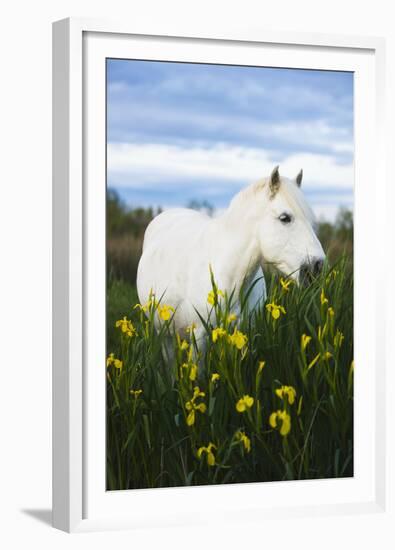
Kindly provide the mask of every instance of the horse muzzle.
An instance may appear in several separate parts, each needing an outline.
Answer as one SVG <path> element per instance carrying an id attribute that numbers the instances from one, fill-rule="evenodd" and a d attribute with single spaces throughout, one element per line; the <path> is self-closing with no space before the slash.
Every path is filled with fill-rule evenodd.
<path id="1" fill-rule="evenodd" d="M 299 272 L 299 281 L 301 285 L 305 286 L 311 284 L 315 278 L 319 276 L 323 269 L 324 263 L 324 258 L 312 258 L 306 262 L 301 265 Z"/>

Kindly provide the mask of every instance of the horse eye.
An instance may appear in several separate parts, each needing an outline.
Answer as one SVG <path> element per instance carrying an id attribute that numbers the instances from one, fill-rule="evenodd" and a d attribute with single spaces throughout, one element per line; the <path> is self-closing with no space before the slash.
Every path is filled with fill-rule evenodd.
<path id="1" fill-rule="evenodd" d="M 291 216 L 288 214 L 284 213 L 279 216 L 279 219 L 282 223 L 287 224 L 291 222 Z"/>

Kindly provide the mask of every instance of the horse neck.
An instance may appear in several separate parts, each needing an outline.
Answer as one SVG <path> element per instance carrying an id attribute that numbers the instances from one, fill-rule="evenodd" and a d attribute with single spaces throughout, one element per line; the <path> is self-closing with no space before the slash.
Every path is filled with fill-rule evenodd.
<path id="1" fill-rule="evenodd" d="M 255 274 L 258 268 L 263 262 L 259 243 L 257 227 L 259 219 L 254 210 L 254 206 L 244 210 L 233 206 L 229 208 L 218 220 L 216 231 L 218 231 L 217 238 L 220 250 L 219 252 L 222 259 L 221 263 L 226 271 L 226 277 L 229 282 L 229 286 L 238 288 L 242 284 L 244 280 L 249 281 Z"/>

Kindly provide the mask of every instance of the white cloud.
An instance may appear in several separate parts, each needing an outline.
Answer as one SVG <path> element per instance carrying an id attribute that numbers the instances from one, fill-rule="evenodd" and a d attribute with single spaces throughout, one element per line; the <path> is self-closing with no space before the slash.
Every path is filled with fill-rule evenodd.
<path id="1" fill-rule="evenodd" d="M 198 146 L 184 147 L 176 145 L 155 144 L 108 143 L 108 173 L 110 181 L 118 187 L 142 188 L 149 183 L 151 187 L 160 186 L 171 181 L 173 187 L 182 186 L 191 180 L 211 183 L 218 187 L 231 186 L 238 188 L 270 174 L 274 164 L 269 152 L 261 149 L 223 144 L 206 147 Z M 304 171 L 304 189 L 312 191 L 323 189 L 344 190 L 351 190 L 353 185 L 353 163 L 338 164 L 334 155 L 308 153 L 294 153 L 283 157 L 280 162 L 280 171 L 284 176 L 294 177 L 302 167 Z"/>
<path id="2" fill-rule="evenodd" d="M 211 74 L 200 71 L 197 73 L 177 74 L 173 73 L 154 83 L 150 82 L 134 83 L 132 85 L 125 81 L 110 82 L 109 89 L 110 94 L 121 94 L 132 100 L 144 93 L 144 97 L 158 98 L 169 95 L 175 96 L 179 95 L 183 96 L 193 90 L 195 94 L 215 96 L 232 102 L 243 107 L 254 101 L 270 102 L 280 107 L 284 106 L 288 109 L 291 104 L 293 109 L 317 109 L 321 112 L 325 111 L 343 115 L 349 112 L 351 95 L 334 100 L 334 96 L 327 90 L 318 88 L 311 83 L 298 82 L 292 86 L 288 84 L 280 83 L 272 77 L 268 79 L 258 80 L 258 76 L 244 78 L 235 86 L 227 75 Z M 275 86 L 275 93 L 272 91 Z"/>
<path id="3" fill-rule="evenodd" d="M 147 103 L 143 105 L 131 102 L 119 102 L 113 104 L 110 111 L 111 126 L 118 129 L 115 133 L 116 139 L 127 141 L 135 137 L 135 133 L 149 136 L 159 128 L 165 128 L 170 135 L 180 133 L 180 128 L 194 135 L 201 135 L 203 139 L 213 139 L 217 142 L 234 138 L 241 143 L 248 141 L 269 140 L 278 147 L 284 150 L 291 148 L 295 149 L 314 150 L 320 149 L 326 152 L 335 154 L 344 153 L 349 155 L 353 153 L 353 138 L 348 127 L 333 124 L 321 117 L 314 120 L 285 120 L 277 122 L 264 121 L 260 119 L 238 113 L 226 113 L 206 111 L 196 111 L 187 106 L 178 105 L 164 106 L 159 103 Z M 163 138 L 170 137 L 164 133 Z"/>

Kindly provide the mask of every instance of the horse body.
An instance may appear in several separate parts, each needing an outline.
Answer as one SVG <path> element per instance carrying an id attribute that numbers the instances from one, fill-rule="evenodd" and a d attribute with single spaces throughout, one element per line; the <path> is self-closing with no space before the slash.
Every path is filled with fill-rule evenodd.
<path id="1" fill-rule="evenodd" d="M 237 297 L 243 283 L 250 284 L 257 280 L 249 299 L 251 309 L 266 300 L 266 291 L 262 269 L 265 262 L 273 263 L 282 272 L 298 281 L 300 268 L 307 266 L 313 268 L 322 263 L 324 253 L 312 227 L 313 217 L 300 192 L 298 181 L 280 179 L 277 167 L 270 177 L 253 184 L 235 196 L 227 210 L 215 219 L 203 213 L 188 209 L 171 209 L 160 214 L 148 225 L 144 239 L 143 252 L 138 266 L 137 289 L 141 303 L 146 303 L 151 293 L 175 309 L 174 321 L 176 329 L 182 333 L 192 323 L 200 326 L 199 314 L 206 318 L 210 307 L 206 300 L 211 289 L 210 265 L 218 287 L 229 294 L 234 290 Z"/>
<path id="2" fill-rule="evenodd" d="M 253 240 L 247 247 L 248 237 L 245 230 L 241 226 L 239 236 L 230 238 L 229 232 L 222 216 L 218 218 L 212 218 L 202 213 L 187 209 L 174 209 L 163 212 L 151 222 L 145 234 L 143 252 L 138 269 L 137 284 L 139 299 L 143 302 L 147 301 L 150 291 L 177 310 L 174 319 L 177 329 L 181 330 L 193 323 L 200 324 L 196 309 L 203 317 L 207 317 L 209 305 L 206 298 L 212 289 L 211 284 L 209 266 L 211 266 L 218 287 L 225 292 L 239 291 L 243 280 L 251 281 L 260 276 L 260 291 L 255 287 L 249 301 L 264 299 L 265 293 L 263 274 L 259 265 L 259 257 L 257 243 Z"/>

